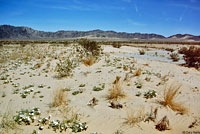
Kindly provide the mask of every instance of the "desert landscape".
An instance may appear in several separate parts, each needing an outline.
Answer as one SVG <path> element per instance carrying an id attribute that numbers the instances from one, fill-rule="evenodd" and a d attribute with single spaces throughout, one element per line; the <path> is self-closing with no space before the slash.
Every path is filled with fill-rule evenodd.
<path id="1" fill-rule="evenodd" d="M 137 43 L 129 41 L 97 41 L 86 39 L 75 39 L 77 40 L 57 41 L 17 41 L 8 40 L 6 41 L 1 41 L 0 48 L 0 134 L 50 134 L 59 133 L 104 134 L 190 134 L 200 134 L 200 48 L 197 42 L 174 43 L 168 44 L 170 42 L 160 43 Z"/>

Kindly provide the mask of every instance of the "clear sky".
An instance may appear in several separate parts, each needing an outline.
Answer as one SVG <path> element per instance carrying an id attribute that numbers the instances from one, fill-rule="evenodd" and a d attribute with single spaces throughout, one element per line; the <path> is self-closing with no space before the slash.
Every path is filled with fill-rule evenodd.
<path id="1" fill-rule="evenodd" d="M 97 29 L 106 30 L 113 30 L 119 32 L 127 32 L 132 33 L 136 32 L 145 33 L 152 33 L 161 34 L 165 36 L 168 36 L 179 33 L 184 34 L 186 33 L 196 35 L 200 35 L 200 0 L 0 0 L 0 24 L 7 24 L 17 26 L 27 26 L 37 30 L 51 31 L 66 30 L 79 30 L 84 31 Z"/>

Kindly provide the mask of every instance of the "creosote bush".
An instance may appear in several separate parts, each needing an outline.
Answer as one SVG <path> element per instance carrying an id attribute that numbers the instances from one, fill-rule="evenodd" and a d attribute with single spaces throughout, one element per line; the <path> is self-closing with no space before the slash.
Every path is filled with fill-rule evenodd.
<path id="1" fill-rule="evenodd" d="M 84 51 L 88 52 L 88 55 L 91 55 L 95 57 L 100 55 L 101 51 L 101 48 L 96 41 L 92 41 L 87 39 L 81 39 L 77 42 L 86 50 Z"/>
<path id="2" fill-rule="evenodd" d="M 55 71 L 58 72 L 58 77 L 62 78 L 63 77 L 71 76 L 72 74 L 73 64 L 71 60 L 70 59 L 66 59 L 65 61 L 58 60 L 60 61 L 57 63 Z"/>

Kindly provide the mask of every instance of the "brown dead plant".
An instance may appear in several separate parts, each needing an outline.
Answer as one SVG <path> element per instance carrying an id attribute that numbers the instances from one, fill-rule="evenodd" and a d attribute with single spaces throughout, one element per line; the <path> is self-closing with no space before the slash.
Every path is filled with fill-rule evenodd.
<path id="1" fill-rule="evenodd" d="M 85 66 L 91 66 L 95 63 L 95 59 L 92 55 L 91 57 L 85 60 L 83 60 L 83 62 Z"/>
<path id="2" fill-rule="evenodd" d="M 167 116 L 164 116 L 157 124 L 155 128 L 159 130 L 159 131 L 170 130 L 169 125 L 169 118 L 168 120 Z"/>
<path id="3" fill-rule="evenodd" d="M 136 76 L 140 76 L 142 72 L 142 70 L 140 68 L 136 70 L 134 75 Z"/>
<path id="4" fill-rule="evenodd" d="M 53 102 L 51 106 L 53 107 L 57 107 L 63 105 L 67 105 L 67 100 L 66 99 L 65 92 L 62 90 L 56 90 L 54 94 L 53 101 Z"/>
<path id="5" fill-rule="evenodd" d="M 177 111 L 183 113 L 187 113 L 188 110 L 181 104 L 183 103 L 177 102 L 174 100 L 177 98 L 180 88 L 181 90 L 181 85 L 179 84 L 180 85 L 175 85 L 175 83 L 174 83 L 172 84 L 168 87 L 166 85 L 164 92 L 164 100 L 160 102 L 162 105 L 170 107 L 173 111 Z"/>
<path id="6" fill-rule="evenodd" d="M 144 121 L 146 115 L 144 113 L 144 108 L 140 108 L 136 113 L 133 109 L 128 109 L 127 112 L 127 118 L 126 116 L 124 124 L 127 124 L 131 126 L 134 126 L 143 121 Z"/>
<path id="7" fill-rule="evenodd" d="M 113 85 L 109 92 L 109 96 L 108 94 L 107 99 L 112 100 L 119 100 L 117 99 L 125 97 L 125 93 L 123 91 L 120 80 L 120 77 L 117 76 L 115 82 L 114 80 Z"/>

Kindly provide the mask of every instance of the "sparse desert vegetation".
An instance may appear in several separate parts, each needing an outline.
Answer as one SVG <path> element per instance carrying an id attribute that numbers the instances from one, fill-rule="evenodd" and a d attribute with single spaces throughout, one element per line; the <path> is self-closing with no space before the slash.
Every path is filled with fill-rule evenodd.
<path id="1" fill-rule="evenodd" d="M 184 54 L 184 59 L 186 63 L 186 66 L 191 67 L 196 67 L 194 68 L 199 69 L 200 67 L 200 49 L 199 47 L 191 46 L 188 48 L 184 47 L 179 50 L 179 53 Z"/>
<path id="2" fill-rule="evenodd" d="M 180 133 L 183 131 L 199 131 L 200 122 L 199 115 L 200 107 L 200 85 L 199 81 L 200 77 L 199 66 L 199 47 L 197 42 L 195 47 L 190 47 L 185 43 L 177 43 L 174 45 L 169 42 L 165 42 L 172 47 L 167 46 L 162 42 L 153 42 L 132 41 L 128 42 L 122 41 L 97 41 L 86 39 L 78 39 L 76 40 L 49 40 L 33 41 L 29 40 L 25 41 L 0 41 L 0 82 L 0 133 L 14 133 L 18 131 L 23 134 L 32 133 L 34 134 L 39 133 L 45 134 L 64 133 L 104 134 L 121 133 L 127 134 L 138 133 L 146 134 L 153 133 Z M 181 124 L 176 122 L 181 120 Z M 184 64 L 187 66 L 179 66 Z M 8 111 L 12 111 L 11 115 Z"/>
<path id="3" fill-rule="evenodd" d="M 179 94 L 181 87 L 181 85 L 177 85 L 174 84 L 170 85 L 171 86 L 165 88 L 164 93 L 164 100 L 160 102 L 162 103 L 160 104 L 164 104 L 162 105 L 167 106 L 171 108 L 172 110 L 177 111 L 184 113 L 188 112 L 187 111 L 187 110 L 183 105 L 183 101 L 182 103 L 180 102 L 176 102 L 178 101 L 174 99 L 176 99 L 178 94 Z"/>
<path id="4" fill-rule="evenodd" d="M 51 105 L 53 106 L 51 107 L 57 107 L 63 105 L 67 105 L 67 101 L 65 92 L 62 90 L 56 90 L 53 97 L 53 101 Z"/>
<path id="5" fill-rule="evenodd" d="M 116 77 L 116 79 L 113 83 L 112 87 L 109 91 L 109 93 L 107 97 L 107 99 L 112 100 L 117 100 L 121 98 L 125 97 L 125 93 L 123 92 L 123 88 L 121 82 L 120 81 L 120 77 Z"/>

